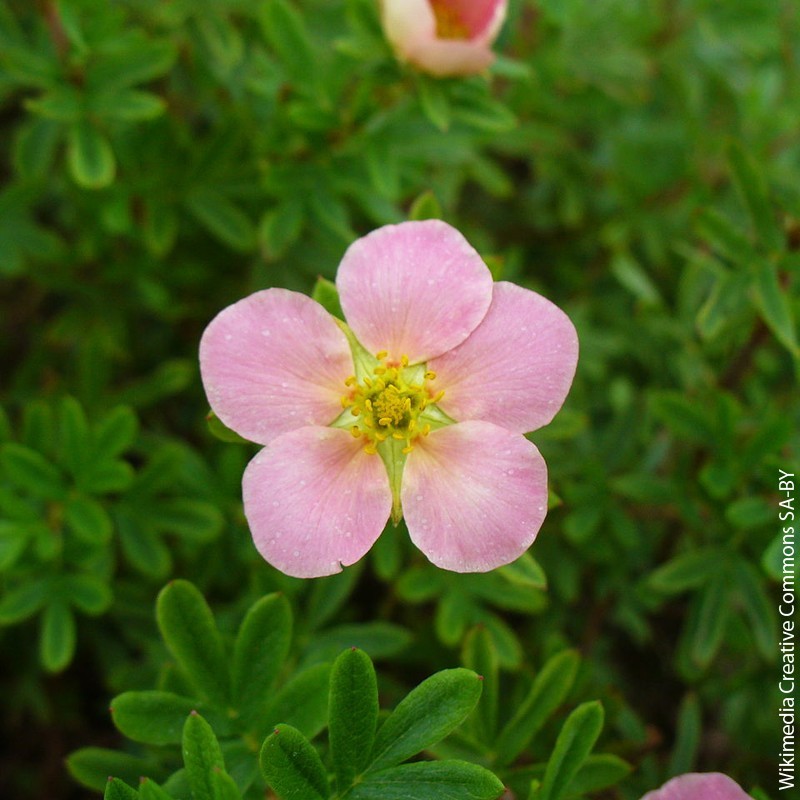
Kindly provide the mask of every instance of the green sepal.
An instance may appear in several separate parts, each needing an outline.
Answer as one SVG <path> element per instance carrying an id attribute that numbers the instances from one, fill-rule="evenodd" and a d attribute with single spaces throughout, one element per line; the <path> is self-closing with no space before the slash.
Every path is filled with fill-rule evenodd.
<path id="1" fill-rule="evenodd" d="M 319 303 L 323 308 L 340 321 L 344 320 L 344 314 L 340 302 L 338 289 L 333 282 L 321 276 L 318 276 L 311 295 L 312 299 Z"/>
<path id="2" fill-rule="evenodd" d="M 218 439 L 227 443 L 250 444 L 249 440 L 243 438 L 237 433 L 225 425 L 213 411 L 209 411 L 206 417 L 209 432 Z"/>

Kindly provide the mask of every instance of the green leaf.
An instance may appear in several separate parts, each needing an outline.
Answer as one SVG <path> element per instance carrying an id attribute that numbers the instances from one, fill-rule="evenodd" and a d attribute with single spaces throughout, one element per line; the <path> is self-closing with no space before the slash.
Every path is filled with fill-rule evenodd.
<path id="1" fill-rule="evenodd" d="M 456 760 L 448 760 L 439 762 L 419 762 L 394 767 L 369 775 L 346 795 L 353 800 L 432 800 L 495 800 L 503 794 L 504 787 L 501 781 L 488 770 L 478 765 Z"/>
<path id="2" fill-rule="evenodd" d="M 274 260 L 281 258 L 286 252 L 297 240 L 302 232 L 305 221 L 305 215 L 302 203 L 294 199 L 285 201 L 264 213 L 260 221 L 258 229 L 258 241 L 262 252 L 267 259 Z"/>
<path id="3" fill-rule="evenodd" d="M 152 119 L 161 115 L 166 108 L 166 103 L 162 98 L 152 93 L 138 90 L 128 89 L 108 94 L 104 93 L 92 96 L 89 100 L 89 106 L 92 112 L 107 119 L 133 122 Z"/>
<path id="4" fill-rule="evenodd" d="M 54 121 L 72 123 L 77 122 L 83 113 L 83 97 L 72 84 L 64 84 L 37 98 L 31 98 L 25 101 L 26 109 L 43 118 Z"/>
<path id="5" fill-rule="evenodd" d="M 239 252 L 248 252 L 253 249 L 256 236 L 253 224 L 247 215 L 224 195 L 210 186 L 193 190 L 185 199 L 186 208 L 208 231 L 220 241 Z"/>
<path id="6" fill-rule="evenodd" d="M 129 449 L 135 441 L 138 431 L 138 420 L 133 410 L 126 406 L 116 406 L 107 413 L 95 427 L 93 432 L 94 450 L 95 454 L 100 457 L 116 457 L 121 455 Z"/>
<path id="7" fill-rule="evenodd" d="M 654 570 L 647 578 L 648 585 L 657 591 L 667 594 L 677 594 L 702 585 L 716 574 L 725 555 L 719 548 L 704 548 L 699 550 L 691 551 L 678 556 Z"/>
<path id="8" fill-rule="evenodd" d="M 787 290 L 781 287 L 777 268 L 774 264 L 765 263 L 757 266 L 753 285 L 755 294 L 755 303 L 763 320 L 781 344 L 796 358 L 800 357 L 794 317 Z"/>
<path id="9" fill-rule="evenodd" d="M 589 755 L 579 768 L 569 787 L 569 794 L 579 796 L 600 791 L 617 784 L 632 771 L 632 766 L 619 757 L 609 754 Z"/>
<path id="10" fill-rule="evenodd" d="M 314 47 L 308 36 L 303 18 L 297 9 L 284 0 L 267 0 L 259 6 L 257 17 L 266 40 L 278 56 L 289 74 L 295 80 L 298 91 L 319 90 L 317 77 L 319 61 Z"/>
<path id="11" fill-rule="evenodd" d="M 110 778 L 106 785 L 104 795 L 104 800 L 138 800 L 139 796 L 138 792 L 121 780 L 117 778 Z"/>
<path id="12" fill-rule="evenodd" d="M 657 391 L 650 394 L 651 408 L 656 418 L 663 422 L 676 434 L 694 441 L 713 443 L 715 434 L 704 404 L 696 398 L 688 397 L 684 393 L 675 391 Z"/>
<path id="13" fill-rule="evenodd" d="M 67 136 L 67 161 L 72 177 L 79 186 L 88 189 L 100 189 L 109 186 L 114 180 L 116 169 L 114 154 L 108 141 L 93 124 L 86 120 L 81 120 L 70 127 Z"/>
<path id="14" fill-rule="evenodd" d="M 367 652 L 375 660 L 395 655 L 405 649 L 412 642 L 412 636 L 408 630 L 392 623 L 380 621 L 374 622 L 345 624 L 332 627 L 316 635 L 306 651 L 307 658 L 313 654 L 313 660 L 332 659 L 345 648 L 355 646 Z"/>
<path id="15" fill-rule="evenodd" d="M 71 753 L 66 760 L 67 769 L 74 779 L 83 785 L 101 792 L 105 789 L 109 775 L 117 776 L 129 784 L 135 783 L 141 775 L 151 772 L 154 768 L 152 761 L 131 755 L 124 752 L 94 747 L 86 747 Z"/>
<path id="16" fill-rule="evenodd" d="M 424 192 L 415 199 L 409 211 L 409 220 L 416 221 L 431 219 L 442 219 L 443 213 L 440 203 L 433 192 L 429 190 Z"/>
<path id="17" fill-rule="evenodd" d="M 378 731 L 369 770 L 373 772 L 399 763 L 440 741 L 462 722 L 477 705 L 482 689 L 482 681 L 473 671 L 461 668 L 439 671 L 424 681 L 404 698 Z"/>
<path id="18" fill-rule="evenodd" d="M 767 594 L 761 575 L 753 565 L 741 558 L 737 558 L 733 565 L 732 579 L 742 603 L 748 625 L 760 653 L 766 661 L 771 661 L 776 657 L 775 642 L 779 639 L 778 624 L 774 606 Z"/>
<path id="19" fill-rule="evenodd" d="M 8 570 L 16 563 L 24 551 L 29 541 L 29 533 L 24 525 L 8 520 L 0 520 L 0 571 Z"/>
<path id="20" fill-rule="evenodd" d="M 315 665 L 296 674 L 275 694 L 270 699 L 257 730 L 262 734 L 271 729 L 278 723 L 287 723 L 299 730 L 308 737 L 312 738 L 323 729 L 327 721 L 327 704 L 330 676 L 330 664 L 324 663 Z"/>
<path id="21" fill-rule="evenodd" d="M 234 649 L 232 669 L 232 680 L 234 704 L 245 721 L 252 722 L 263 716 L 270 697 L 270 690 L 289 652 L 292 633 L 292 611 L 284 595 L 272 594 L 263 598 L 250 608 L 239 630 Z"/>
<path id="22" fill-rule="evenodd" d="M 50 584 L 44 579 L 27 581 L 19 586 L 5 592 L 0 603 L 0 625 L 10 625 L 32 616 L 44 605 L 50 595 Z"/>
<path id="23" fill-rule="evenodd" d="M 324 800 L 330 795 L 327 774 L 318 754 L 306 738 L 296 729 L 288 725 L 279 725 L 265 741 L 260 754 L 260 765 L 264 778 L 282 800 Z"/>
<path id="24" fill-rule="evenodd" d="M 211 784 L 214 791 L 214 796 L 215 800 L 241 800 L 242 795 L 236 783 L 230 775 L 220 770 L 214 770 L 211 774 Z"/>
<path id="25" fill-rule="evenodd" d="M 196 711 L 192 711 L 185 722 L 182 739 L 182 750 L 187 779 L 192 793 L 193 800 L 217 800 L 212 775 L 215 770 L 224 771 L 224 761 L 218 741 L 211 727 Z"/>
<path id="26" fill-rule="evenodd" d="M 124 735 L 135 741 L 155 745 L 179 744 L 182 740 L 184 728 L 188 715 L 197 708 L 197 701 L 168 692 L 160 691 L 128 691 L 117 696 L 111 701 L 110 708 L 113 722 Z"/>
<path id="27" fill-rule="evenodd" d="M 708 208 L 702 210 L 697 219 L 697 225 L 700 235 L 711 244 L 718 253 L 732 262 L 749 268 L 754 256 L 754 250 L 748 237 L 739 230 L 729 219 L 714 208 Z"/>
<path id="28" fill-rule="evenodd" d="M 674 776 L 690 772 L 694 769 L 702 735 L 702 719 L 700 705 L 696 695 L 688 692 L 682 700 L 678 715 L 675 738 L 668 769 L 668 775 Z"/>
<path id="29" fill-rule="evenodd" d="M 154 580 L 161 579 L 168 575 L 172 564 L 172 560 L 169 550 L 157 534 L 151 527 L 139 520 L 131 510 L 119 508 L 116 513 L 117 527 L 121 545 L 125 556 L 131 565 L 145 575 Z"/>
<path id="30" fill-rule="evenodd" d="M 79 540 L 91 544 L 105 544 L 110 540 L 113 530 L 111 519 L 101 504 L 90 498 L 77 496 L 71 498 L 67 503 L 64 509 L 64 518 L 71 531 Z"/>
<path id="31" fill-rule="evenodd" d="M 177 47 L 169 40 L 155 40 L 141 36 L 131 36 L 119 44 L 110 43 L 87 75 L 89 89 L 94 93 L 111 93 L 160 76 L 169 71 L 177 54 Z"/>
<path id="32" fill-rule="evenodd" d="M 597 700 L 580 705 L 570 714 L 562 727 L 547 765 L 538 797 L 542 800 L 558 800 L 566 794 L 572 780 L 590 753 L 602 730 L 604 714 L 602 706 Z"/>
<path id="33" fill-rule="evenodd" d="M 58 146 L 63 134 L 63 127 L 60 123 L 45 119 L 31 119 L 25 125 L 21 126 L 14 144 L 13 159 L 15 168 L 23 178 L 33 180 L 42 180 L 49 174 L 53 166 Z"/>
<path id="34" fill-rule="evenodd" d="M 550 658 L 542 668 L 534 680 L 530 691 L 501 732 L 496 744 L 497 763 L 509 764 L 518 756 L 550 716 L 566 698 L 574 682 L 580 661 L 578 653 L 573 650 L 565 650 Z"/>
<path id="35" fill-rule="evenodd" d="M 784 247 L 784 238 L 769 200 L 767 185 L 753 158 L 735 141 L 728 146 L 728 156 L 737 187 L 748 209 L 755 232 L 764 246 L 772 250 L 779 251 Z"/>
<path id="36" fill-rule="evenodd" d="M 144 777 L 141 780 L 139 791 L 139 800 L 173 800 L 172 796 L 158 785 L 154 780 Z"/>
<path id="37" fill-rule="evenodd" d="M 105 580 L 96 575 L 86 574 L 73 574 L 64 577 L 60 583 L 60 588 L 63 595 L 74 606 L 89 615 L 99 615 L 109 608 L 113 599 L 112 593 Z"/>
<path id="38" fill-rule="evenodd" d="M 187 497 L 179 497 L 162 501 L 158 504 L 156 512 L 152 517 L 153 524 L 160 530 L 166 533 L 180 536 L 189 542 L 204 543 L 213 540 L 222 529 L 224 522 L 221 512 L 216 505 L 208 502 Z"/>
<path id="39" fill-rule="evenodd" d="M 52 601 L 45 609 L 42 615 L 39 644 L 41 664 L 50 672 L 57 672 L 65 668 L 72 659 L 75 650 L 76 638 L 75 618 L 66 602 Z"/>
<path id="40" fill-rule="evenodd" d="M 614 256 L 611 265 L 612 273 L 622 286 L 628 290 L 634 297 L 645 305 L 653 306 L 662 304 L 663 300 L 657 288 L 643 267 L 629 254 L 620 252 Z"/>
<path id="41" fill-rule="evenodd" d="M 690 655 L 693 663 L 702 669 L 708 667 L 721 645 L 727 625 L 730 606 L 729 592 L 731 588 L 729 572 L 718 565 L 717 573 L 704 588 L 699 595 L 693 624 L 686 626 L 690 639 Z"/>
<path id="42" fill-rule="evenodd" d="M 331 754 L 340 792 L 344 791 L 366 767 L 374 744 L 379 707 L 377 681 L 373 665 L 368 655 L 356 647 L 342 653 L 333 664 L 330 679 L 329 714 L 329 737 Z"/>
<path id="43" fill-rule="evenodd" d="M 64 397 L 58 406 L 59 438 L 61 462 L 80 484 L 80 478 L 90 455 L 90 444 L 89 429 L 86 417 L 82 407 L 73 397 Z"/>
<path id="44" fill-rule="evenodd" d="M 326 309 L 329 313 L 338 318 L 343 320 L 344 316 L 339 299 L 338 289 L 334 283 L 320 276 L 319 275 L 312 290 L 312 298 Z"/>
<path id="45" fill-rule="evenodd" d="M 157 620 L 162 636 L 170 651 L 178 662 L 186 678 L 202 697 L 219 706 L 227 705 L 230 685 L 227 656 L 224 651 L 221 638 L 212 614 L 202 595 L 194 585 L 184 580 L 177 580 L 167 585 L 160 593 L 157 602 Z"/>
<path id="46" fill-rule="evenodd" d="M 469 631 L 465 639 L 462 650 L 462 660 L 465 666 L 483 677 L 483 690 L 476 712 L 470 720 L 474 734 L 478 740 L 492 746 L 495 742 L 498 714 L 499 678 L 499 659 L 493 638 L 484 626 L 478 626 Z"/>
<path id="47" fill-rule="evenodd" d="M 547 579 L 543 569 L 530 553 L 526 553 L 513 562 L 498 569 L 497 573 L 509 582 L 515 585 L 531 589 L 545 590 L 547 586 Z"/>
<path id="48" fill-rule="evenodd" d="M 0 447 L 0 466 L 4 470 L 6 478 L 16 486 L 27 491 L 33 495 L 45 499 L 63 499 L 66 494 L 66 488 L 59 470 L 39 453 L 25 446 L 11 442 L 7 442 Z"/>
<path id="49" fill-rule="evenodd" d="M 421 77 L 418 83 L 419 100 L 422 111 L 429 121 L 440 131 L 446 132 L 450 126 L 452 119 L 452 112 L 449 99 L 440 83 L 432 79 Z"/>

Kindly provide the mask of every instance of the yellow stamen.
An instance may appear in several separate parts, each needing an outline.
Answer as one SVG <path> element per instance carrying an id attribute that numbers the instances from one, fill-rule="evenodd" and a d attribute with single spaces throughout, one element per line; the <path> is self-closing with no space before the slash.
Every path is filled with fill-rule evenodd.
<path id="1" fill-rule="evenodd" d="M 361 436 L 361 432 L 358 426 L 352 426 L 350 429 L 351 434 L 354 438 L 358 438 Z"/>
<path id="2" fill-rule="evenodd" d="M 388 355 L 388 351 L 382 350 L 384 351 L 377 352 L 376 357 L 379 361 L 383 361 Z"/>
<path id="3" fill-rule="evenodd" d="M 426 371 L 424 376 L 426 380 L 431 380 L 431 381 L 436 379 L 436 373 L 432 371 L 428 370 L 429 371 Z"/>

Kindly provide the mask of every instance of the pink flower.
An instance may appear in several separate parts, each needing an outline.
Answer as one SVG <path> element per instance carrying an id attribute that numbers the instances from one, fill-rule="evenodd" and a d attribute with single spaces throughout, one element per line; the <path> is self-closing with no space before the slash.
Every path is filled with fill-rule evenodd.
<path id="1" fill-rule="evenodd" d="M 495 58 L 490 48 L 500 29 L 507 10 L 508 0 L 382 0 L 382 22 L 387 37 L 399 57 L 434 75 L 441 76 L 471 75 L 480 72 L 489 66 Z"/>
<path id="2" fill-rule="evenodd" d="M 282 288 L 260 291 L 223 310 L 207 327 L 200 345 L 201 374 L 210 405 L 222 422 L 246 438 L 266 446 L 249 463 L 243 478 L 244 507 L 257 548 L 266 560 L 287 574 L 305 578 L 332 574 L 360 559 L 374 543 L 391 515 L 396 522 L 404 516 L 413 542 L 438 566 L 459 572 L 486 571 L 515 560 L 532 544 L 546 515 L 547 471 L 538 449 L 521 434 L 547 424 L 561 407 L 575 374 L 578 346 L 575 329 L 563 311 L 538 294 L 506 282 L 493 283 L 489 269 L 460 233 L 443 222 L 432 220 L 383 227 L 350 245 L 338 269 L 337 285 L 347 324 L 336 320 L 311 298 Z"/>
<path id="3" fill-rule="evenodd" d="M 722 773 L 689 773 L 674 778 L 667 782 L 659 789 L 647 793 L 641 800 L 751 800 L 750 795 L 746 794 L 737 783 Z"/>

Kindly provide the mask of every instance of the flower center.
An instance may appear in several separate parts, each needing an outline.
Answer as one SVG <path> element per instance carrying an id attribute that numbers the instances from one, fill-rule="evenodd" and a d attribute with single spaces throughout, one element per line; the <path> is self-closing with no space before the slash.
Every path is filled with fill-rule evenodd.
<path id="1" fill-rule="evenodd" d="M 388 363 L 386 351 L 376 354 L 380 364 L 373 369 L 373 377 L 364 377 L 360 384 L 355 376 L 351 376 L 344 382 L 349 390 L 342 398 L 342 404 L 358 421 L 350 427 L 352 435 L 357 438 L 363 437 L 365 453 L 376 454 L 378 445 L 390 438 L 404 442 L 402 452 L 406 454 L 412 450 L 416 439 L 429 433 L 431 425 L 420 423 L 419 418 L 426 407 L 440 400 L 444 392 L 432 393 L 425 383 L 436 378 L 435 373 L 428 371 L 422 372 L 422 368 L 409 368 L 407 357 L 403 356 L 399 363 Z"/>
<path id="2" fill-rule="evenodd" d="M 436 20 L 436 33 L 438 38 L 456 40 L 466 40 L 470 38 L 470 32 L 467 26 L 456 9 L 452 8 L 446 0 L 431 0 L 431 7 Z"/>

